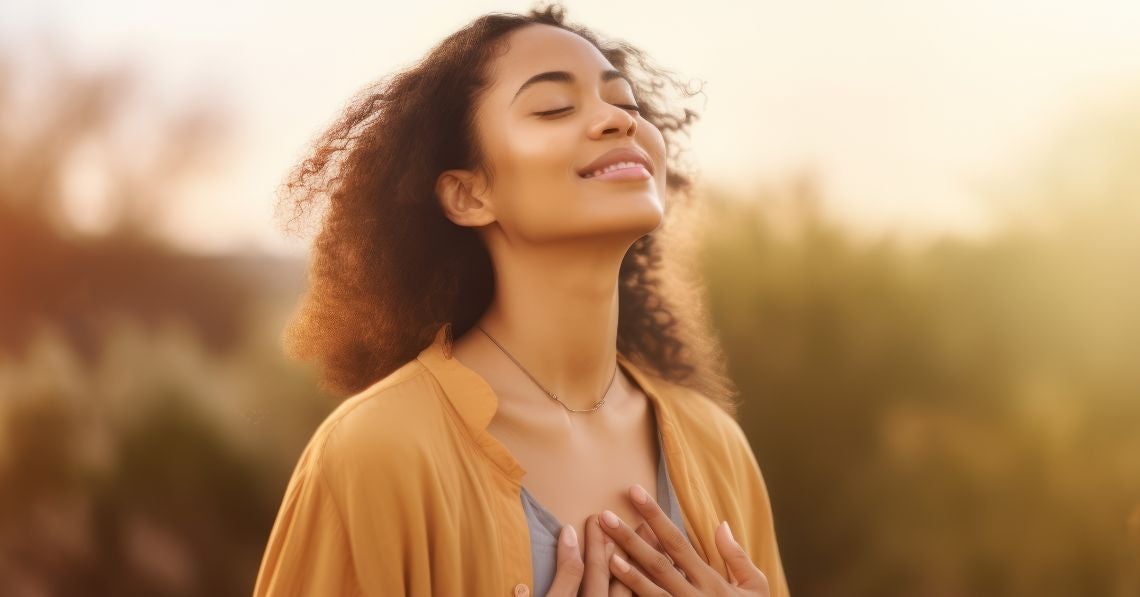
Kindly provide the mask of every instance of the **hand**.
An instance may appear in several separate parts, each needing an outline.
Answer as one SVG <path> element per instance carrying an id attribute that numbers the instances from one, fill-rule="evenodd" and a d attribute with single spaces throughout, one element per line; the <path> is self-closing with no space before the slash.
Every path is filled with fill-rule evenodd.
<path id="1" fill-rule="evenodd" d="M 728 524 L 723 524 L 717 528 L 714 535 L 718 550 L 728 566 L 731 579 L 727 580 L 700 558 L 685 536 L 640 485 L 630 487 L 629 495 L 634 505 L 665 549 L 664 555 L 610 511 L 603 512 L 602 521 L 611 516 L 617 526 L 611 527 L 607 522 L 601 525 L 602 530 L 625 550 L 643 569 L 637 569 L 615 554 L 609 559 L 612 574 L 639 596 L 657 596 L 698 597 L 703 595 L 769 597 L 768 579 L 752 562 L 741 546 L 733 539 Z"/>
<path id="2" fill-rule="evenodd" d="M 586 522 L 586 561 L 584 565 L 578 549 L 578 540 L 572 525 L 565 525 L 560 533 L 558 542 L 556 572 L 550 588 L 546 597 L 577 597 L 581 588 L 581 597 L 619 597 L 632 594 L 626 585 L 611 576 L 609 561 L 617 549 L 615 543 L 602 529 L 597 515 L 591 515 Z M 648 544 L 655 545 L 656 540 L 648 526 L 642 523 L 637 531 Z"/>

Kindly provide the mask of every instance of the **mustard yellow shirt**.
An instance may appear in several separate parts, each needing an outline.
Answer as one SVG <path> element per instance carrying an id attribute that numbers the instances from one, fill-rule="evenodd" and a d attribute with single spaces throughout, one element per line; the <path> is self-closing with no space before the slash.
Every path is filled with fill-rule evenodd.
<path id="1" fill-rule="evenodd" d="M 497 408 L 497 397 L 483 378 L 451 356 L 444 325 L 418 356 L 367 389 L 345 400 L 319 425 L 301 455 L 288 484 L 258 572 L 253 596 L 411 595 L 529 597 L 533 586 L 529 529 L 521 499 L 521 483 L 526 471 L 487 428 Z M 713 538 L 719 521 L 727 519 L 737 540 L 769 580 L 772 597 L 788 597 L 788 589 L 777 546 L 771 507 L 765 482 L 742 428 L 727 412 L 697 392 L 648 374 L 619 353 L 618 362 L 652 402 L 666 463 L 690 540 L 698 554 L 725 579 L 729 575 Z"/>

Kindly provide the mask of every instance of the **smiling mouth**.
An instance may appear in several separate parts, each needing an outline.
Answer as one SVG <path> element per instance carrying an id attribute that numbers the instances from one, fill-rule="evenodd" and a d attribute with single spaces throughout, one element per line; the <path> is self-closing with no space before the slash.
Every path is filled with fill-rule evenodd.
<path id="1" fill-rule="evenodd" d="M 591 180 L 647 180 L 651 178 L 651 175 L 644 165 L 634 162 L 624 162 L 600 171 L 596 171 L 585 175 L 581 175 L 581 178 Z"/>

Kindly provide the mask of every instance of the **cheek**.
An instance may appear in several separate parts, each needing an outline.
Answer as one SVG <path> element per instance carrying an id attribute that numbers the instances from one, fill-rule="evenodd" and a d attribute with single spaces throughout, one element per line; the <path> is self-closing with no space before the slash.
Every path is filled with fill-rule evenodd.
<path id="1" fill-rule="evenodd" d="M 483 132 L 484 146 L 496 172 L 497 184 L 503 192 L 513 195 L 517 191 L 555 182 L 551 178 L 551 174 L 572 172 L 573 156 L 568 153 L 574 145 L 566 138 L 567 132 L 558 127 L 505 115 L 479 121 Z"/>
<path id="2" fill-rule="evenodd" d="M 545 197 L 546 203 L 558 201 L 561 195 L 575 190 L 577 180 L 573 167 L 576 158 L 571 149 L 576 146 L 572 138 L 565 138 L 554 130 L 539 131 L 534 127 L 522 127 L 504 141 L 499 158 L 502 165 L 502 181 L 509 186 L 509 192 L 514 200 L 534 202 L 536 197 Z"/>
<path id="3" fill-rule="evenodd" d="M 665 139 L 661 131 L 651 124 L 646 123 L 647 126 L 644 127 L 644 135 L 643 144 L 647 150 L 655 153 L 654 157 L 664 158 L 666 147 Z"/>
<path id="4" fill-rule="evenodd" d="M 533 170 L 569 169 L 574 160 L 572 152 L 574 139 L 568 127 L 544 126 L 539 123 L 529 122 L 513 126 L 504 137 L 504 151 L 518 171 Z"/>
<path id="5" fill-rule="evenodd" d="M 572 143 L 552 139 L 550 135 L 537 139 L 520 134 L 500 147 L 495 194 L 502 220 L 510 220 L 510 225 L 518 230 L 533 230 L 553 229 L 579 206 L 581 190 L 573 170 L 573 157 L 566 148 L 573 147 Z"/>
<path id="6" fill-rule="evenodd" d="M 643 123 L 647 125 L 639 129 L 638 139 L 639 143 L 646 151 L 649 155 L 655 166 L 656 170 L 654 178 L 658 181 L 661 189 L 664 189 L 664 185 L 667 169 L 666 163 L 667 153 L 667 148 L 664 137 L 659 129 L 648 123 Z"/>

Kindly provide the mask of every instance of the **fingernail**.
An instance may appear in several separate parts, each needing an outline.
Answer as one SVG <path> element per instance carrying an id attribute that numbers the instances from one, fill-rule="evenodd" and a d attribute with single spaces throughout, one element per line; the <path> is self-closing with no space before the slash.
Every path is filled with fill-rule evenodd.
<path id="1" fill-rule="evenodd" d="M 631 490 L 632 499 L 639 504 L 646 504 L 649 499 L 647 492 L 639 485 L 634 485 Z"/>
<path id="2" fill-rule="evenodd" d="M 562 534 L 563 543 L 567 546 L 572 547 L 576 547 L 578 543 L 576 535 L 576 531 L 573 526 L 568 524 L 564 526 Z"/>
<path id="3" fill-rule="evenodd" d="M 604 510 L 601 516 L 606 525 L 612 528 L 618 528 L 619 524 L 619 520 L 617 516 L 609 510 Z"/>
<path id="4" fill-rule="evenodd" d="M 735 542 L 735 540 L 732 534 L 731 528 L 728 524 L 726 520 L 722 522 L 723 526 L 725 527 L 728 535 L 728 538 L 734 542 Z"/>
<path id="5" fill-rule="evenodd" d="M 612 557 L 613 562 L 621 572 L 629 572 L 630 568 L 629 564 L 623 559 L 615 553 Z"/>

